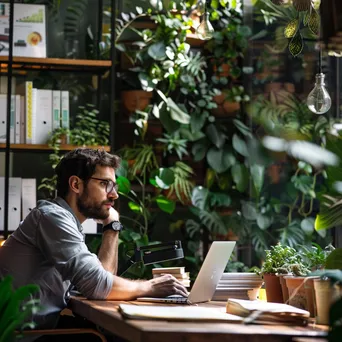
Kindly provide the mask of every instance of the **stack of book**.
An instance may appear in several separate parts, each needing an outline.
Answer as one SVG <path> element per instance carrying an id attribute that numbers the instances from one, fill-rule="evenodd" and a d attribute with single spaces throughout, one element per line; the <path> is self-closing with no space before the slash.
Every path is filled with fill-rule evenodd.
<path id="1" fill-rule="evenodd" d="M 225 301 L 229 298 L 243 299 L 250 300 L 255 300 L 258 296 L 259 290 L 263 283 L 263 278 L 255 273 L 223 273 L 223 274 L 217 286 L 212 300 L 221 301 Z"/>
<path id="2" fill-rule="evenodd" d="M 190 281 L 189 272 L 185 272 L 185 267 L 167 267 L 163 268 L 156 268 L 152 269 L 152 274 L 154 279 L 161 276 L 165 274 L 170 274 L 180 281 L 185 287 L 190 287 Z"/>

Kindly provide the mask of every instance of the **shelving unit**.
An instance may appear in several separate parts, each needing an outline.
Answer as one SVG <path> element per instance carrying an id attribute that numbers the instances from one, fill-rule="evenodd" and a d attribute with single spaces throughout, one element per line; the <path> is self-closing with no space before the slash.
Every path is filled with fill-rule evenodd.
<path id="1" fill-rule="evenodd" d="M 10 146 L 10 150 L 23 150 L 44 151 L 48 151 L 53 149 L 48 145 L 46 144 L 11 144 Z M 100 147 L 98 146 L 79 146 L 67 144 L 61 144 L 60 146 L 60 150 L 63 151 L 70 151 L 76 148 L 84 147 L 91 148 L 98 148 Z M 102 146 L 99 148 L 103 148 L 105 151 L 109 152 L 110 150 L 110 146 Z M 0 143 L 0 150 L 6 148 L 6 144 L 2 143 Z"/>
<path id="2" fill-rule="evenodd" d="M 109 98 L 109 106 L 111 134 L 110 139 L 111 146 L 102 146 L 107 151 L 114 150 L 115 140 L 114 142 L 115 122 L 114 112 L 115 90 L 115 48 L 114 44 L 115 38 L 115 20 L 118 3 L 114 0 L 110 0 L 110 5 L 112 13 L 112 17 L 110 25 L 110 31 L 112 32 L 111 41 L 110 60 L 99 60 L 99 48 L 96 42 L 96 60 L 76 59 L 50 58 L 41 58 L 21 57 L 13 56 L 13 43 L 14 19 L 13 15 L 14 9 L 14 0 L 9 0 L 10 13 L 9 20 L 9 47 L 8 56 L 0 56 L 0 73 L 7 76 L 7 106 L 6 143 L 0 144 L 0 151 L 5 151 L 5 162 L 4 207 L 3 213 L 4 217 L 4 227 L 3 234 L 5 240 L 8 236 L 9 188 L 10 169 L 9 165 L 10 159 L 10 153 L 23 151 L 33 153 L 51 151 L 53 150 L 46 144 L 11 144 L 9 140 L 10 134 L 10 126 L 11 110 L 9 104 L 11 100 L 12 88 L 12 76 L 17 73 L 25 76 L 26 71 L 40 71 L 47 70 L 53 72 L 82 72 L 92 74 L 98 78 L 97 94 L 98 100 L 97 106 L 101 103 L 101 95 L 102 91 L 101 80 L 103 73 L 109 73 L 109 86 L 108 90 Z M 97 4 L 98 6 L 98 19 L 97 42 L 100 42 L 102 35 L 103 0 L 99 0 Z M 60 149 L 63 151 L 73 150 L 76 146 L 72 145 L 61 145 Z M 86 146 L 90 148 L 95 146 Z"/>
<path id="3" fill-rule="evenodd" d="M 12 69 L 21 69 L 25 70 L 30 69 L 35 69 L 39 70 L 43 69 L 59 71 L 61 70 L 70 71 L 76 71 L 78 70 L 92 72 L 107 72 L 111 67 L 113 63 L 109 60 L 96 60 L 74 59 L 50 58 L 40 58 L 18 57 L 13 57 L 12 64 Z M 10 62 L 9 57 L 7 56 L 0 56 L 0 65 L 1 69 L 6 68 Z"/>

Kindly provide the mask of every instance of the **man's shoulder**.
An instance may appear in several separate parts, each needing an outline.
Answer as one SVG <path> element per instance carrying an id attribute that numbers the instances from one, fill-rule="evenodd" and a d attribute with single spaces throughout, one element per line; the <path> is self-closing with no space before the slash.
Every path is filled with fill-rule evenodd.
<path id="1" fill-rule="evenodd" d="M 67 217 L 73 219 L 73 215 L 66 209 L 61 206 L 57 203 L 52 200 L 39 200 L 37 203 L 37 211 L 38 209 L 42 215 L 47 216 L 62 216 Z"/>

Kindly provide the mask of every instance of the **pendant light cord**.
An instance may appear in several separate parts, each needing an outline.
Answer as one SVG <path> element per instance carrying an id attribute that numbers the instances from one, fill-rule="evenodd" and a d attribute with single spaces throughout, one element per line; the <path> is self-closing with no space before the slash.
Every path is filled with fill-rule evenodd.
<path id="1" fill-rule="evenodd" d="M 322 48 L 320 43 L 319 52 L 319 73 L 322 73 Z"/>

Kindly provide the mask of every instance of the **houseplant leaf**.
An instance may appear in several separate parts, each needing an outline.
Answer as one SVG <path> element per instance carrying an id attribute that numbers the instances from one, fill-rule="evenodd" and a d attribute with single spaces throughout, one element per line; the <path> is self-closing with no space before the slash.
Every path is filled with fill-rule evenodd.
<path id="1" fill-rule="evenodd" d="M 203 210 L 208 207 L 207 201 L 208 201 L 209 194 L 209 190 L 207 188 L 200 186 L 198 186 L 194 188 L 192 192 L 192 198 L 191 196 L 192 205 L 199 209 Z"/>
<path id="2" fill-rule="evenodd" d="M 299 55 L 302 52 L 303 48 L 303 40 L 301 35 L 298 31 L 297 33 L 291 40 L 289 44 L 289 50 L 291 54 L 295 57 Z"/>
<path id="3" fill-rule="evenodd" d="M 286 26 L 284 32 L 284 34 L 286 38 L 290 38 L 294 37 L 298 29 L 299 23 L 299 19 L 292 19 Z"/>
<path id="4" fill-rule="evenodd" d="M 242 139 L 236 134 L 234 134 L 232 140 L 232 144 L 234 149 L 240 154 L 245 157 L 248 157 L 249 155 L 248 149 L 245 141 Z"/>
<path id="5" fill-rule="evenodd" d="M 214 124 L 209 124 L 206 129 L 206 133 L 209 140 L 219 149 L 223 147 L 226 138 L 225 134 L 224 134 L 219 130 L 217 128 Z"/>
<path id="6" fill-rule="evenodd" d="M 249 181 L 249 173 L 246 166 L 243 164 L 236 164 L 232 166 L 231 170 L 232 178 L 236 185 L 236 187 L 239 192 L 243 192 L 247 189 Z"/>
<path id="7" fill-rule="evenodd" d="M 129 180 L 127 178 L 120 176 L 118 177 L 117 177 L 116 181 L 119 186 L 119 191 L 123 193 L 127 194 L 129 193 L 131 188 L 131 184 Z"/>
<path id="8" fill-rule="evenodd" d="M 265 173 L 265 166 L 257 164 L 255 164 L 250 167 L 250 171 L 252 179 L 256 193 L 257 197 L 261 196 L 260 195 L 261 190 L 263 186 Z"/>
<path id="9" fill-rule="evenodd" d="M 147 51 L 149 56 L 155 60 L 160 61 L 166 59 L 166 47 L 164 42 L 162 41 L 160 41 L 151 45 L 150 45 Z"/>
<path id="10" fill-rule="evenodd" d="M 221 148 L 223 149 L 218 149 L 214 147 L 210 148 L 207 154 L 207 161 L 210 167 L 214 169 L 217 173 L 222 173 L 226 171 L 232 166 L 235 164 L 236 160 L 234 156 L 227 147 Z"/>
<path id="11" fill-rule="evenodd" d="M 175 203 L 174 201 L 170 200 L 164 196 L 160 195 L 156 198 L 156 202 L 158 206 L 161 210 L 170 214 L 172 214 L 175 209 L 176 204 Z"/>

